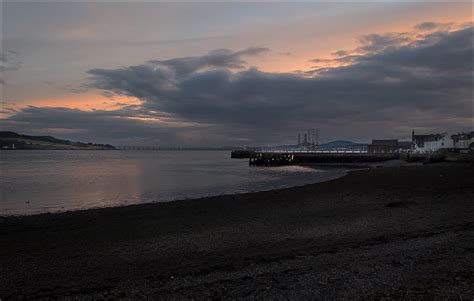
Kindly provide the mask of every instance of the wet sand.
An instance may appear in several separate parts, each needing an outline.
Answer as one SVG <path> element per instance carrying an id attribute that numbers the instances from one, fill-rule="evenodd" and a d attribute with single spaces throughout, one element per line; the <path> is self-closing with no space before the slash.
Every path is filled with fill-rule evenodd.
<path id="1" fill-rule="evenodd" d="M 378 168 L 351 172 L 347 176 L 328 182 L 273 191 L 205 198 L 201 199 L 20 217 L 0 218 L 0 296 L 2 300 L 13 298 L 144 299 L 276 299 L 287 300 L 341 298 L 398 299 L 474 299 L 474 164 L 435 164 L 431 165 Z"/>

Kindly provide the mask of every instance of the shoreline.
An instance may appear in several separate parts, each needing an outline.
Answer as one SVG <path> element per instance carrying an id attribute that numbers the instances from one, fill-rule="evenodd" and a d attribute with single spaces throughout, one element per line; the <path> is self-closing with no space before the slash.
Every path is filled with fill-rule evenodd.
<path id="1" fill-rule="evenodd" d="M 285 187 L 275 188 L 271 188 L 262 190 L 243 192 L 224 192 L 220 194 L 213 194 L 205 196 L 193 197 L 188 197 L 164 200 L 165 201 L 155 201 L 139 203 L 127 204 L 128 203 L 113 205 L 109 205 L 86 208 L 74 209 L 61 211 L 43 212 L 31 214 L 16 214 L 6 215 L 0 214 L 0 226 L 2 220 L 15 219 L 20 219 L 28 217 L 33 217 L 45 215 L 45 216 L 69 213 L 99 210 L 105 210 L 119 208 L 124 208 L 147 205 L 159 204 L 177 202 L 181 202 L 200 201 L 211 198 L 232 197 L 244 196 L 250 194 L 256 194 L 264 192 L 277 192 L 282 190 L 305 187 L 335 180 L 346 176 L 352 170 L 348 170 L 344 175 L 336 178 L 313 183 Z M 368 168 L 361 167 L 353 170 L 364 170 Z"/>
<path id="2" fill-rule="evenodd" d="M 140 203 L 123 203 L 112 205 L 108 205 L 92 207 L 41 212 L 30 214 L 0 214 L 0 224 L 2 219 L 19 218 L 30 216 L 43 215 L 57 214 L 80 211 L 95 210 L 113 208 L 135 206 L 150 204 L 154 204 L 197 200 L 215 197 L 242 195 L 252 193 L 267 192 L 276 190 L 301 187 L 331 181 L 347 176 L 350 172 L 375 168 L 397 167 L 406 166 L 418 166 L 418 163 L 409 163 L 398 160 L 392 160 L 392 161 L 369 163 L 364 164 L 356 163 L 351 164 L 345 163 L 341 164 L 335 163 L 329 163 L 294 165 L 300 167 L 329 170 L 338 170 L 345 173 L 343 175 L 329 180 L 322 180 L 317 182 L 292 186 L 265 189 L 252 191 L 232 192 L 225 192 L 195 197 L 179 197 L 163 200 L 159 200 Z M 256 168 L 269 168 L 267 167 L 253 167 Z"/>
<path id="3" fill-rule="evenodd" d="M 145 205 L 150 204 L 156 204 L 174 202 L 191 201 L 195 200 L 197 201 L 207 198 L 242 195 L 252 193 L 258 193 L 290 188 L 294 188 L 321 183 L 334 180 L 346 176 L 351 170 L 362 170 L 372 168 L 368 165 L 364 166 L 355 166 L 345 165 L 341 166 L 337 165 L 300 165 L 300 167 L 330 170 L 339 171 L 345 174 L 328 180 L 320 180 L 320 181 L 307 184 L 302 184 L 293 186 L 289 186 L 270 188 L 263 188 L 262 190 L 242 191 L 231 191 L 205 195 L 194 197 L 179 196 L 175 198 L 138 203 L 122 203 L 100 206 L 82 208 L 40 212 L 29 214 L 0 214 L 0 225 L 2 219 L 16 218 L 20 218 L 29 216 L 44 215 L 59 214 L 80 211 L 95 210 L 124 207 Z"/>
<path id="4" fill-rule="evenodd" d="M 1 252 L 0 298 L 117 298 L 208 299 L 216 297 L 227 299 L 296 299 L 368 297 L 373 298 L 472 298 L 474 294 L 473 242 L 474 232 L 474 164 L 442 164 L 390 167 L 351 171 L 342 177 L 319 183 L 267 191 L 209 197 L 169 202 L 2 218 L 0 224 L 0 243 L 5 246 Z"/>

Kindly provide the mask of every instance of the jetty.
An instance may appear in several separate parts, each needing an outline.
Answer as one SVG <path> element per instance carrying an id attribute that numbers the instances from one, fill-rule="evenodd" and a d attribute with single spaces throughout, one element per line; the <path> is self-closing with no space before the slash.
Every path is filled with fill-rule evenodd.
<path id="1" fill-rule="evenodd" d="M 255 152 L 249 159 L 249 166 L 275 166 L 299 164 L 315 164 L 338 163 L 362 163 L 379 162 L 398 159 L 400 158 L 399 153 L 368 153 L 365 151 L 271 151 L 267 152 Z"/>

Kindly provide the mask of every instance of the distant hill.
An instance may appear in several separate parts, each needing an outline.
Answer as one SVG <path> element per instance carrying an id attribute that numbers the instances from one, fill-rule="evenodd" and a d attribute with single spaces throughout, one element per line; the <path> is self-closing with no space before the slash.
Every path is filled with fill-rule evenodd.
<path id="1" fill-rule="evenodd" d="M 115 149 L 114 146 L 107 144 L 97 144 L 91 143 L 73 142 L 68 140 L 58 139 L 51 136 L 36 136 L 24 135 L 8 131 L 0 131 L 0 149 L 4 150 L 8 149 L 29 150 L 108 150 Z"/>

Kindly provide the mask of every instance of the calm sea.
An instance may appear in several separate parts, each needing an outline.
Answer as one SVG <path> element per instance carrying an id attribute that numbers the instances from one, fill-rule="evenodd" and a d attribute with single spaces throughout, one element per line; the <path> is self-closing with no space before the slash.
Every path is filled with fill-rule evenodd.
<path id="1" fill-rule="evenodd" d="M 341 170 L 330 169 L 326 170 L 303 167 L 249 167 L 247 159 L 230 159 L 230 151 L 1 151 L 0 156 L 1 187 L 0 202 L 0 215 L 26 215 L 39 213 L 143 203 L 169 201 L 173 200 L 231 193 L 257 191 L 300 185 L 328 180 L 342 176 L 345 172 Z"/>

